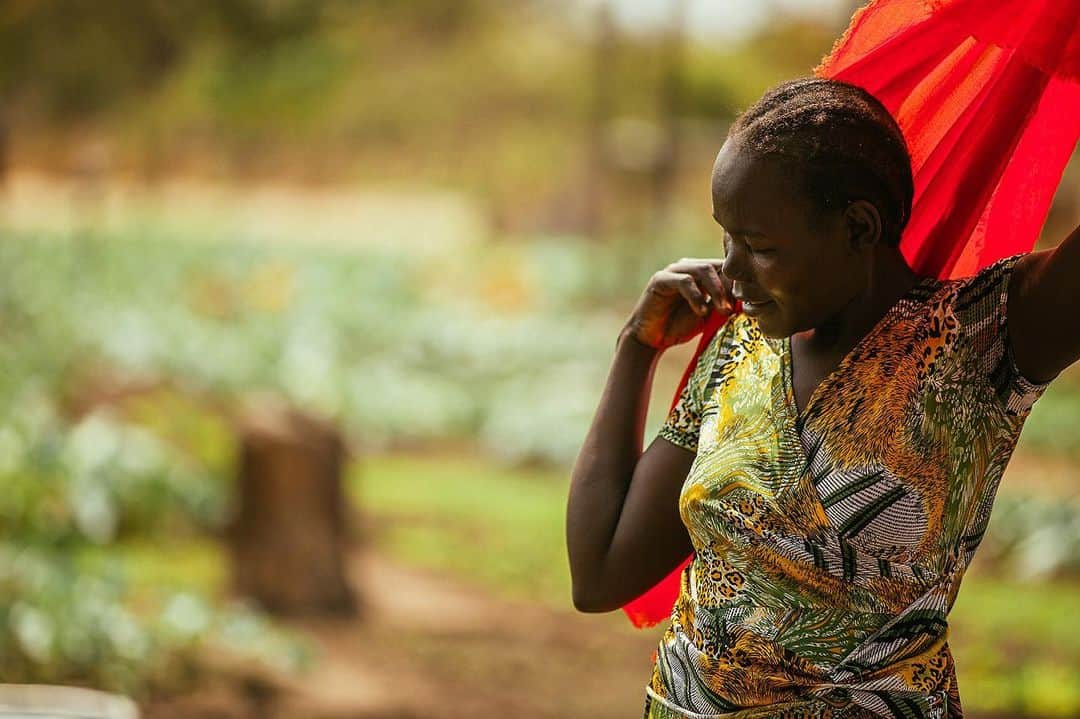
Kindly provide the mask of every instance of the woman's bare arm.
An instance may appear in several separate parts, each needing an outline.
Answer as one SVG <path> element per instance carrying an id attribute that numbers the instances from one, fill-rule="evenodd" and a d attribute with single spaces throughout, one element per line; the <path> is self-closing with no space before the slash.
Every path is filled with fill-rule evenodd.
<path id="1" fill-rule="evenodd" d="M 1017 367 L 1025 377 L 1034 382 L 1049 381 L 1080 358 L 1080 226 L 1056 248 L 1031 253 L 1017 261 L 1010 283 L 1007 313 L 1008 332 Z"/>
<path id="2" fill-rule="evenodd" d="M 678 495 L 694 458 L 694 453 L 658 437 L 643 454 L 641 448 L 653 375 L 661 351 L 638 342 L 624 331 L 619 338 L 612 366 L 596 414 L 573 469 L 567 511 L 567 537 L 575 608 L 589 613 L 615 610 L 656 584 L 693 550 L 678 511 Z"/>
<path id="3" fill-rule="evenodd" d="M 655 366 L 664 349 L 699 336 L 709 313 L 713 308 L 731 312 L 735 303 L 730 286 L 719 272 L 723 259 L 682 258 L 653 274 L 617 341 L 614 359 L 595 416 L 573 468 L 566 517 L 566 532 L 575 607 L 584 612 L 612 611 L 648 590 L 671 572 L 693 549 L 679 513 L 677 498 L 696 454 L 659 437 L 642 453 L 643 434 Z"/>

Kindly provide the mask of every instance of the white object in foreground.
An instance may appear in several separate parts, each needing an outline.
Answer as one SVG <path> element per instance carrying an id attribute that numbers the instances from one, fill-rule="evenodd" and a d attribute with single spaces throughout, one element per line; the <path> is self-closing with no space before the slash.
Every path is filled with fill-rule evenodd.
<path id="1" fill-rule="evenodd" d="M 122 696 L 79 687 L 30 684 L 0 684 L 0 719 L 138 719 L 139 713 L 134 701 Z"/>

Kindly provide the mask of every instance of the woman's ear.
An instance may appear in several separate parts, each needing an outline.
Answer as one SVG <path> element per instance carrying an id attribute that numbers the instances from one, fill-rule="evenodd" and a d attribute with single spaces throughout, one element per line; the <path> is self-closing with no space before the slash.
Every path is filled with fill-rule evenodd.
<path id="1" fill-rule="evenodd" d="M 847 230 L 850 245 L 853 250 L 869 249 L 880 242 L 882 238 L 882 223 L 877 208 L 869 201 L 862 199 L 850 201 L 844 212 L 844 219 Z"/>

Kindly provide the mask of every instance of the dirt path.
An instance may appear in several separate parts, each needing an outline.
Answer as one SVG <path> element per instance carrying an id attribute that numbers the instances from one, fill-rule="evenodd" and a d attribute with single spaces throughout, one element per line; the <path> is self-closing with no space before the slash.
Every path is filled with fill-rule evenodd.
<path id="1" fill-rule="evenodd" d="M 516 719 L 576 718 L 629 719 L 640 716 L 651 665 L 651 656 L 664 626 L 635 630 L 621 612 L 602 615 L 560 612 L 526 603 L 496 598 L 445 575 L 398 566 L 371 549 L 355 555 L 349 570 L 356 587 L 365 588 L 363 615 L 358 621 L 328 620 L 294 622 L 289 625 L 311 637 L 321 659 L 309 675 L 281 683 L 234 679 L 200 688 L 200 692 L 143 707 L 148 719 L 271 717 L 295 719 L 509 717 Z"/>

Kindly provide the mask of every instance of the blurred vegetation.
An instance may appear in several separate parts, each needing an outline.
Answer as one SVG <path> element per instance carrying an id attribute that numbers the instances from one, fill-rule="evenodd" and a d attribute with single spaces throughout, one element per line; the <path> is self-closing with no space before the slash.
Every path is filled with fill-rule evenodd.
<path id="1" fill-rule="evenodd" d="M 161 411 L 176 410 L 178 403 L 160 395 L 154 407 L 133 401 L 129 417 L 108 406 L 73 415 L 66 404 L 79 372 L 106 358 L 107 348 L 87 342 L 91 306 L 107 312 L 128 301 L 124 292 L 149 292 L 131 283 L 138 268 L 128 265 L 128 283 L 114 283 L 124 268 L 92 261 L 106 259 L 86 246 L 79 248 L 47 242 L 6 242 L 0 251 L 11 264 L 2 269 L 4 290 L 0 291 L 0 323 L 6 330 L 0 357 L 0 449 L 0 475 L 6 488 L 0 500 L 0 630 L 0 669 L 6 681 L 78 683 L 135 694 L 174 689 L 188 680 L 206 651 L 227 652 L 277 668 L 299 668 L 307 661 L 305 646 L 271 626 L 255 609 L 235 601 L 218 600 L 201 583 L 189 583 L 192 566 L 177 562 L 148 572 L 145 547 L 154 547 L 153 564 L 165 559 L 164 542 L 196 542 L 201 534 L 219 534 L 225 515 L 231 458 L 228 436 L 202 417 L 195 428 L 162 422 Z M 143 546 L 141 553 L 128 552 L 127 546 Z M 129 336 L 113 333 L 111 343 Z"/>
<path id="2" fill-rule="evenodd" d="M 442 263 L 438 275 L 420 282 L 407 256 L 382 249 L 348 253 L 297 246 L 270 248 L 252 242 L 192 243 L 144 234 L 19 237 L 0 246 L 5 282 L 0 292 L 5 321 L 19 340 L 3 347 L 13 381 L 0 388 L 0 399 L 7 406 L 70 394 L 74 383 L 94 369 L 133 378 L 174 378 L 189 392 L 224 405 L 250 391 L 269 390 L 341 422 L 350 433 L 372 447 L 444 439 L 473 439 L 513 461 L 570 462 L 606 371 L 605 355 L 625 318 L 609 309 L 613 297 L 632 298 L 668 250 L 661 243 L 636 255 L 565 241 L 539 242 Z M 99 446 L 102 438 L 87 431 L 90 446 Z M 42 436 L 39 428 L 30 428 L 18 436 Z M 197 505 L 210 511 L 216 500 L 204 499 Z M 573 307 L 575 322 L 571 329 L 564 320 Z M 551 385 L 565 389 L 553 397 Z M 497 265 L 499 274 L 482 272 Z"/>
<path id="3" fill-rule="evenodd" d="M 460 292 L 475 267 L 465 258 L 442 277 L 454 285 L 418 284 L 405 258 L 381 251 L 358 255 L 236 243 L 193 243 L 145 231 L 129 234 L 85 233 L 23 235 L 13 232 L 0 247 L 0 323 L 6 330 L 0 357 L 0 454 L 6 491 L 0 499 L 0 583 L 7 599 L 0 611 L 0 665 L 9 680 L 83 683 L 134 693 L 165 690 L 188 677 L 198 649 L 211 645 L 220 649 L 239 631 L 245 640 L 231 649 L 275 665 L 303 666 L 305 653 L 250 609 L 220 602 L 221 578 L 206 580 L 206 568 L 167 560 L 163 550 L 148 561 L 145 548 L 170 543 L 192 544 L 221 532 L 234 467 L 227 407 L 248 392 L 270 390 L 334 418 L 367 446 L 447 439 L 477 439 L 511 460 L 544 461 L 571 456 L 603 366 L 582 361 L 580 329 L 591 325 L 596 358 L 608 347 L 618 318 L 599 313 L 567 333 L 561 319 L 566 306 L 620 293 L 623 263 L 602 263 L 608 274 L 587 272 L 568 245 L 535 248 L 517 259 L 520 278 L 534 284 L 528 294 L 501 281 L 480 287 L 478 296 Z M 152 390 L 95 407 L 93 393 L 108 395 L 111 377 L 142 382 Z M 533 312 L 490 313 L 509 293 L 528 298 Z M 544 416 L 553 432 L 538 435 L 529 429 Z M 555 397 L 544 389 L 555 383 L 572 389 Z M 147 571 L 147 562 L 168 562 L 168 571 Z"/>
<path id="4" fill-rule="evenodd" d="M 117 172 L 153 181 L 179 172 L 226 179 L 282 177 L 300 181 L 451 185 L 482 200 L 498 230 L 559 232 L 578 228 L 601 164 L 603 191 L 619 198 L 606 207 L 606 220 L 617 232 L 645 219 L 658 174 L 674 161 L 675 182 L 700 187 L 729 119 L 771 83 L 810 71 L 842 29 L 816 19 L 791 16 L 735 43 L 684 40 L 674 47 L 664 34 L 615 34 L 601 56 L 594 45 L 603 25 L 581 3 L 568 0 L 349 2 L 342 0 L 225 0 L 216 3 L 116 2 L 106 9 L 90 1 L 38 0 L 11 4 L 0 16 L 0 124 L 8 126 L 13 162 L 54 172 Z M 669 156 L 671 116 L 685 157 L 693 154 L 694 163 Z"/>

